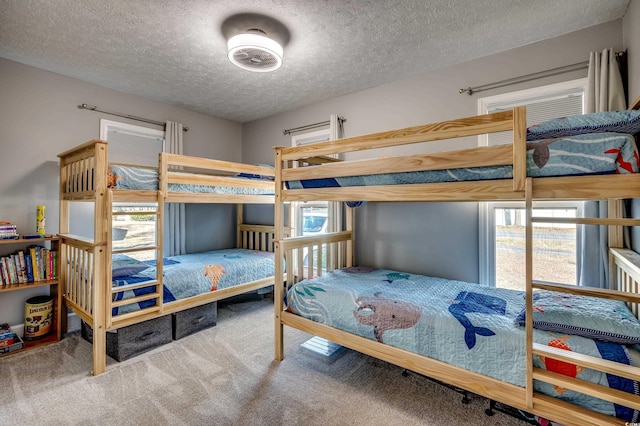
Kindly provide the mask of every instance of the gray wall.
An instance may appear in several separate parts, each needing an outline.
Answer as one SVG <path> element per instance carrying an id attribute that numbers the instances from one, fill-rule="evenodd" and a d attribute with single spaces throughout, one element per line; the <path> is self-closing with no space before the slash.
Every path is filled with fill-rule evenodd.
<path id="1" fill-rule="evenodd" d="M 333 112 L 346 117 L 345 130 L 346 137 L 477 114 L 477 98 L 586 76 L 586 70 L 556 76 L 485 92 L 473 96 L 457 94 L 460 88 L 485 84 L 557 67 L 587 61 L 590 51 L 611 47 L 622 49 L 622 19 L 560 37 L 370 89 L 243 125 L 243 162 L 273 162 L 273 146 L 290 144 L 290 137 L 283 135 L 281 130 L 326 120 Z M 469 281 L 478 281 L 478 211 L 475 203 L 435 203 L 377 204 L 371 203 L 356 210 L 356 231 L 358 235 L 356 253 L 357 263 L 380 267 L 387 267 Z M 475 140 L 456 143 L 456 147 L 470 146 Z M 428 231 L 427 237 L 420 237 L 415 228 Z M 400 235 L 399 239 L 391 239 L 389 235 Z"/>
<path id="2" fill-rule="evenodd" d="M 148 100 L 6 60 L 0 59 L 0 218 L 16 224 L 20 233 L 35 233 L 35 211 L 37 205 L 47 205 L 46 230 L 50 233 L 58 233 L 58 154 L 91 139 L 99 138 L 99 118 L 141 125 L 146 124 L 109 115 L 77 109 L 77 105 L 83 103 L 94 104 L 104 109 L 148 118 L 159 121 L 172 120 L 182 122 L 191 129 L 184 136 L 185 154 L 234 161 L 241 160 L 241 125 L 169 105 Z M 188 206 L 187 215 L 189 221 L 187 249 L 216 248 L 232 244 L 234 237 L 232 229 L 235 223 L 232 206 Z M 5 293 L 0 298 L 1 319 L 12 324 L 22 323 L 25 299 L 47 290 L 41 288 L 33 290 Z M 223 219 L 229 220 L 222 233 L 215 231 Z M 15 249 L 11 246 L 1 246 L 2 255 Z M 217 218 L 213 223 L 208 222 L 210 218 Z"/>
<path id="3" fill-rule="evenodd" d="M 624 46 L 627 50 L 628 56 L 629 94 L 629 99 L 632 101 L 640 96 L 640 6 L 640 0 L 632 0 L 623 19 L 623 34 Z"/>

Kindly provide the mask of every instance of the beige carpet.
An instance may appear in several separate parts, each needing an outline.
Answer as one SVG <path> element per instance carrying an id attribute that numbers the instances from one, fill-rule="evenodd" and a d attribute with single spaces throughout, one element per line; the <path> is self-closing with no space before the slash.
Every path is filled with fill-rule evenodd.
<path id="1" fill-rule="evenodd" d="M 526 424 L 502 413 L 489 417 L 483 413 L 489 402 L 485 399 L 471 394 L 471 404 L 462 404 L 460 394 L 412 373 L 405 378 L 400 368 L 349 350 L 331 362 L 299 346 L 311 336 L 287 328 L 285 332 L 285 361 L 273 361 L 273 312 L 271 299 L 219 306 L 218 325 L 120 363 L 108 358 L 107 372 L 97 377 L 90 376 L 91 346 L 75 332 L 56 344 L 0 359 L 0 425 L 354 425 L 521 425 Z"/>

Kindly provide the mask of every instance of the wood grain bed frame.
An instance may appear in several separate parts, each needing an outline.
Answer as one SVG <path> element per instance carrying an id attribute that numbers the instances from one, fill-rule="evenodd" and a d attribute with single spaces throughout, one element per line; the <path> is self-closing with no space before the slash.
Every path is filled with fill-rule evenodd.
<path id="1" fill-rule="evenodd" d="M 159 154 L 159 190 L 133 190 L 113 189 L 107 188 L 108 160 L 108 143 L 100 140 L 92 140 L 59 155 L 60 161 L 60 279 L 66 305 L 93 329 L 93 375 L 102 374 L 106 368 L 106 332 L 143 321 L 263 288 L 273 284 L 273 277 L 245 283 L 168 303 L 163 303 L 162 276 L 164 204 L 177 202 L 200 203 L 237 203 L 237 248 L 274 252 L 275 230 L 273 226 L 243 224 L 243 203 L 262 204 L 274 204 L 274 195 L 246 195 L 170 192 L 170 184 L 177 183 L 246 188 L 274 189 L 273 181 L 233 177 L 237 173 L 256 174 L 274 176 L 272 168 L 173 154 L 163 153 Z M 156 281 L 138 284 L 137 288 L 155 284 L 156 292 L 123 301 L 112 301 L 112 294 L 123 289 L 113 290 L 111 284 L 112 234 L 113 202 L 142 203 L 158 203 L 151 213 L 156 215 L 156 245 L 150 249 L 155 250 L 157 272 Z M 94 235 L 92 239 L 69 234 L 70 206 L 71 202 L 89 202 L 94 204 Z M 127 303 L 140 302 L 145 300 L 155 300 L 154 306 L 116 316 L 112 315 L 112 308 Z M 137 285 L 129 285 L 126 289 L 134 289 Z M 141 214 L 150 214 L 148 210 Z"/>
<path id="2" fill-rule="evenodd" d="M 640 380 L 640 368 L 620 364 L 533 343 L 532 304 L 533 289 L 537 288 L 623 300 L 627 302 L 637 317 L 640 298 L 640 255 L 622 247 L 622 226 L 640 226 L 640 219 L 622 219 L 621 198 L 640 198 L 640 174 L 561 177 L 527 178 L 525 169 L 526 141 L 525 108 L 519 107 L 511 111 L 454 120 L 297 147 L 276 147 L 276 204 L 275 208 L 276 240 L 275 331 L 275 359 L 282 360 L 284 356 L 283 326 L 292 327 L 455 386 L 566 425 L 625 424 L 620 420 L 533 391 L 533 379 L 546 382 L 640 410 L 640 397 L 533 367 L 533 354 L 541 355 L 636 380 Z M 284 238 L 284 214 L 286 201 L 334 201 L 362 200 L 391 202 L 414 201 L 481 201 L 514 200 L 525 201 L 527 218 L 526 242 L 526 345 L 527 355 L 526 388 L 516 386 L 432 359 L 345 332 L 301 317 L 287 310 L 283 297 L 289 287 L 302 279 L 321 275 L 328 270 L 353 265 L 353 229 L 351 208 L 346 231 L 307 238 Z M 537 282 L 532 279 L 532 211 L 532 200 L 609 200 L 609 219 L 575 219 L 573 223 L 609 225 L 611 274 L 614 290 L 601 290 Z M 316 189 L 287 189 L 284 182 L 291 180 L 463 167 L 513 165 L 513 179 L 487 181 Z M 460 151 L 404 157 L 326 163 L 312 167 L 294 167 L 301 164 L 322 163 L 322 158 L 328 155 L 495 132 L 513 129 L 514 143 L 508 146 L 474 148 Z M 322 253 L 327 250 L 343 253 L 337 260 L 329 262 L 324 272 L 322 266 Z M 315 261 L 303 267 L 300 261 L 302 254 L 316 252 Z M 283 275 L 283 261 L 287 264 L 286 281 L 278 282 Z M 635 109 L 640 109 L 640 97 L 632 104 Z"/>

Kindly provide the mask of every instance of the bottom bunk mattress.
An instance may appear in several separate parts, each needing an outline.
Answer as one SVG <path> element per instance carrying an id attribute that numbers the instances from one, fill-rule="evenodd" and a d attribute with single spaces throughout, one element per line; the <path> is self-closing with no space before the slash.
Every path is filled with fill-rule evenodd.
<path id="1" fill-rule="evenodd" d="M 379 270 L 363 267 L 353 267 L 330 272 L 322 276 L 293 285 L 286 294 L 288 310 L 298 315 L 341 330 L 431 358 L 522 387 L 526 384 L 526 359 L 525 328 L 520 323 L 525 305 L 525 292 L 483 286 L 476 284 L 386 270 Z M 582 328 L 574 325 L 559 332 L 534 330 L 534 340 L 538 343 L 627 364 L 632 363 L 628 346 L 570 334 L 567 330 Z M 545 360 L 535 356 L 533 365 L 601 385 L 638 394 L 638 383 L 633 381 L 550 359 Z M 588 408 L 629 421 L 637 421 L 637 411 L 542 382 L 535 382 L 535 390 Z M 623 316 L 625 321 L 635 321 L 631 314 L 621 311 L 610 314 Z M 614 340 L 625 341 L 616 328 L 613 333 L 606 333 Z M 561 307 L 571 305 L 563 295 L 557 300 Z M 629 341 L 637 341 L 638 334 Z"/>
<path id="2" fill-rule="evenodd" d="M 168 257 L 163 259 L 162 279 L 163 285 L 163 303 L 169 303 L 178 300 L 270 277 L 275 273 L 274 255 L 270 252 L 242 249 L 225 249 Z M 141 262 L 137 261 L 122 255 L 115 255 L 113 262 L 114 267 L 112 286 L 119 287 L 156 279 L 156 260 Z M 113 297 L 114 302 L 140 296 L 154 292 L 154 286 L 118 291 Z M 112 308 L 112 315 L 118 315 L 153 306 L 154 301 L 144 301 Z"/>

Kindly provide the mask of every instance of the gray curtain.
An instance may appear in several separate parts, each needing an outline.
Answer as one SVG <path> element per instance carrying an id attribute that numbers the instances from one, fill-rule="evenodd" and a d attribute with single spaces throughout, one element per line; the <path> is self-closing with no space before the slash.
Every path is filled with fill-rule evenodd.
<path id="1" fill-rule="evenodd" d="M 172 256 L 186 254 L 185 204 L 181 203 L 171 203 L 165 205 L 165 218 L 166 216 L 164 240 L 165 246 L 164 251 L 166 255 Z M 165 151 L 170 153 L 179 154 L 183 154 L 183 125 L 177 122 L 167 121 L 165 131 Z"/>
<path id="2" fill-rule="evenodd" d="M 586 94 L 586 108 L 585 113 L 591 113 L 626 109 L 626 104 L 621 74 L 614 50 L 610 48 L 599 52 L 591 52 L 589 61 L 588 76 L 588 84 Z M 578 285 L 606 288 L 609 282 L 608 275 L 608 230 L 606 226 L 582 225 L 578 227 L 578 241 L 581 242 L 578 262 Z M 584 217 L 607 217 L 607 201 L 590 201 L 584 203 L 583 210 Z"/>

